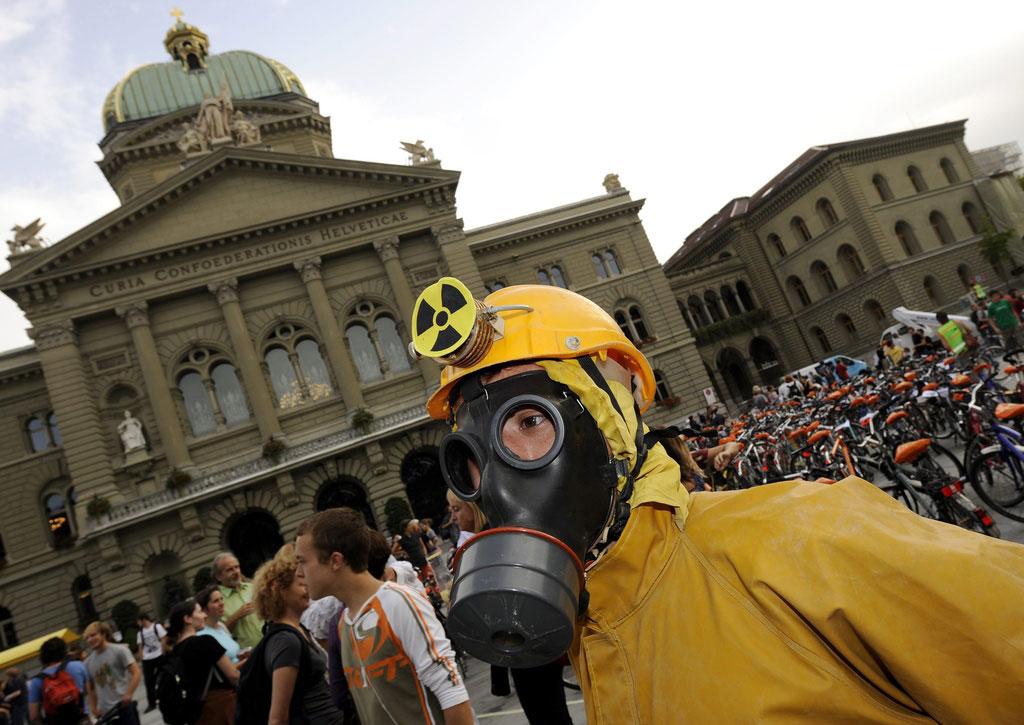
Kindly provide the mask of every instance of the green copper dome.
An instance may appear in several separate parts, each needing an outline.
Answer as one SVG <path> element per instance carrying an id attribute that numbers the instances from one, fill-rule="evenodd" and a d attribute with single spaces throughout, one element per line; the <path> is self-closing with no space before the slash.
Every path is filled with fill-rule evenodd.
<path id="1" fill-rule="evenodd" d="M 128 73 L 108 94 L 103 105 L 102 117 L 105 131 L 122 122 L 156 117 L 199 105 L 205 96 L 217 96 L 226 80 L 232 99 L 254 99 L 288 92 L 306 95 L 304 87 L 295 74 L 281 63 L 252 52 L 240 50 L 208 55 L 202 46 L 186 61 L 156 63 L 142 66 Z M 200 30 L 179 22 L 168 34 L 169 39 L 174 33 L 204 40 Z"/>

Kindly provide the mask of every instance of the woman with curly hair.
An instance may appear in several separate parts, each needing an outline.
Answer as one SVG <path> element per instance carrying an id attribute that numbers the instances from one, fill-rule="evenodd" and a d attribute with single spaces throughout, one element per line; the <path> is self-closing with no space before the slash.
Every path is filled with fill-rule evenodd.
<path id="1" fill-rule="evenodd" d="M 287 725 L 292 722 L 302 722 L 311 725 L 340 725 L 342 718 L 331 697 L 325 676 L 327 663 L 327 655 L 299 620 L 310 603 L 304 576 L 298 565 L 292 544 L 285 544 L 277 553 L 274 558 L 260 567 L 255 576 L 253 601 L 258 615 L 267 622 L 263 647 L 263 662 L 253 662 L 254 666 L 264 666 L 272 684 L 269 725 Z"/>

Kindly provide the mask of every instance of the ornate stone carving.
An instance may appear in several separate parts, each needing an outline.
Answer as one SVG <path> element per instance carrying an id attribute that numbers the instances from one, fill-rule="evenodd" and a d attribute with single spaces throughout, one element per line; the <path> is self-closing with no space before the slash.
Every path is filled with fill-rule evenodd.
<path id="1" fill-rule="evenodd" d="M 144 301 L 139 301 L 123 306 L 119 306 L 115 308 L 115 313 L 120 317 L 125 320 L 126 326 L 130 329 L 143 325 L 148 325 L 149 321 L 147 309 L 149 305 Z"/>
<path id="2" fill-rule="evenodd" d="M 181 151 L 189 157 L 207 153 L 219 147 L 231 144 L 243 146 L 261 143 L 261 132 L 259 126 L 239 110 L 234 108 L 226 81 L 222 83 L 220 92 L 217 96 L 204 98 L 194 120 L 180 125 L 180 135 L 176 143 Z"/>
<path id="3" fill-rule="evenodd" d="M 431 231 L 440 244 L 444 244 L 452 241 L 456 241 L 464 237 L 464 223 L 462 219 L 455 219 L 449 223 L 440 225 L 432 226 Z"/>
<path id="4" fill-rule="evenodd" d="M 619 180 L 619 176 L 614 173 L 609 173 L 604 178 L 602 183 L 607 193 L 611 193 L 622 190 L 622 186 Z"/>
<path id="5" fill-rule="evenodd" d="M 316 279 L 322 279 L 321 258 L 318 256 L 311 258 L 294 262 L 294 266 L 299 272 L 303 282 L 306 283 Z"/>
<path id="6" fill-rule="evenodd" d="M 30 328 L 27 333 L 35 342 L 37 349 L 44 350 L 68 344 L 75 344 L 76 336 L 73 323 L 69 320 L 63 320 L 41 327 Z"/>
<path id="7" fill-rule="evenodd" d="M 45 243 L 37 234 L 46 224 L 41 222 L 41 218 L 38 218 L 24 227 L 17 224 L 10 229 L 14 232 L 14 238 L 6 241 L 10 251 L 11 256 L 34 250 L 44 249 Z"/>
<path id="8" fill-rule="evenodd" d="M 399 257 L 399 236 L 391 236 L 385 238 L 373 241 L 373 245 L 379 256 L 382 261 L 386 262 Z"/>
<path id="9" fill-rule="evenodd" d="M 427 148 L 422 139 L 415 142 L 400 142 L 403 150 L 409 153 L 409 159 L 412 166 L 440 166 L 440 161 L 436 159 L 432 148 Z"/>
<path id="10" fill-rule="evenodd" d="M 209 291 L 215 294 L 219 304 L 224 305 L 230 302 L 237 302 L 239 298 L 238 295 L 238 282 L 237 278 L 228 278 L 208 284 Z"/>
<path id="11" fill-rule="evenodd" d="M 124 410 L 124 418 L 118 426 L 117 430 L 122 442 L 125 454 L 128 454 L 138 450 L 145 449 L 146 443 L 141 422 L 132 416 L 130 410 Z"/>

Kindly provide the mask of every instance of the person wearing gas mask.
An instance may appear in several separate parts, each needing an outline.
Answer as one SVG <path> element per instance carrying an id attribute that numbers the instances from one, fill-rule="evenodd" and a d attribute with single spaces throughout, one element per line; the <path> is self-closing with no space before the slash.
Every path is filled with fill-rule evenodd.
<path id="1" fill-rule="evenodd" d="M 602 308 L 574 292 L 551 286 L 508 286 L 476 301 L 460 281 L 445 277 L 423 291 L 413 310 L 413 351 L 442 363 L 440 386 L 427 403 L 428 414 L 451 425 L 438 450 L 443 476 L 457 497 L 478 504 L 492 525 L 457 551 L 448 622 L 451 637 L 471 654 L 493 664 L 523 668 L 549 662 L 568 650 L 582 687 L 589 722 L 874 721 L 1014 721 L 1024 697 L 1024 548 L 916 516 L 875 486 L 853 477 L 830 486 L 797 480 L 740 491 L 687 494 L 677 465 L 643 423 L 642 412 L 652 402 L 655 386 L 651 365 Z M 679 672 L 705 672 L 698 689 L 680 686 Z"/>

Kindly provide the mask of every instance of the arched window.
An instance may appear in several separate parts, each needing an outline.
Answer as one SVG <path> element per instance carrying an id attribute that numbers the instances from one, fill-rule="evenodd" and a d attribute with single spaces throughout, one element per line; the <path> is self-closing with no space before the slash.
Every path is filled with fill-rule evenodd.
<path id="1" fill-rule="evenodd" d="M 360 512 L 369 526 L 375 527 L 375 518 L 366 494 L 365 486 L 360 480 L 347 476 L 339 476 L 339 477 L 327 480 L 321 485 L 314 498 L 314 510 L 318 512 L 331 508 L 348 507 Z"/>
<path id="2" fill-rule="evenodd" d="M 929 302 L 933 305 L 937 305 L 940 300 L 938 289 L 938 284 L 935 278 L 929 275 L 923 279 L 923 289 Z"/>
<path id="3" fill-rule="evenodd" d="M 845 332 L 849 339 L 855 338 L 857 334 L 857 329 L 851 317 L 845 313 L 841 313 L 835 317 L 836 325 Z"/>
<path id="4" fill-rule="evenodd" d="M 814 326 L 810 330 L 811 334 L 815 337 L 820 348 L 823 353 L 828 353 L 832 352 L 832 347 L 825 332 L 819 327 Z"/>
<path id="5" fill-rule="evenodd" d="M 542 284 L 555 286 L 567 289 L 568 287 L 564 274 L 561 267 L 557 265 L 553 265 L 548 267 L 539 269 L 537 273 L 538 281 Z"/>
<path id="6" fill-rule="evenodd" d="M 963 202 L 961 209 L 962 213 L 970 229 L 972 234 L 976 235 L 982 233 L 983 225 L 982 220 L 975 206 L 970 202 Z"/>
<path id="7" fill-rule="evenodd" d="M 709 290 L 704 293 L 704 302 L 713 322 L 721 322 L 724 318 L 717 296 L 714 291 Z"/>
<path id="8" fill-rule="evenodd" d="M 73 518 L 73 508 L 76 502 L 75 490 L 73 486 L 68 486 L 66 481 L 59 481 L 49 485 L 43 498 L 43 505 L 48 530 L 51 542 L 54 547 L 60 547 L 70 545 L 74 540 L 76 535 Z"/>
<path id="9" fill-rule="evenodd" d="M 804 242 L 809 242 L 812 238 L 809 230 L 803 218 L 799 216 L 794 216 L 790 223 L 790 227 L 799 241 Z"/>
<path id="10" fill-rule="evenodd" d="M 880 201 L 885 202 L 893 200 L 894 197 L 886 178 L 881 173 L 876 173 L 872 178 L 872 182 L 880 199 Z"/>
<path id="11" fill-rule="evenodd" d="M 328 398 L 334 393 L 329 374 L 318 344 L 303 326 L 289 322 L 285 322 L 278 325 L 268 336 L 264 349 L 264 359 L 278 406 L 283 409 L 293 408 L 305 402 Z"/>
<path id="12" fill-rule="evenodd" d="M 39 452 L 49 448 L 50 441 L 44 421 L 41 417 L 32 417 L 26 423 L 26 431 L 28 436 L 30 447 L 32 452 Z"/>
<path id="13" fill-rule="evenodd" d="M 846 244 L 839 248 L 837 255 L 837 259 L 844 270 L 849 282 L 855 282 L 866 272 L 865 267 L 856 249 L 852 245 Z"/>
<path id="14" fill-rule="evenodd" d="M 598 279 L 604 279 L 621 274 L 621 269 L 615 252 L 609 249 L 595 251 L 591 256 L 591 260 L 595 270 Z"/>
<path id="15" fill-rule="evenodd" d="M 969 289 L 971 286 L 971 275 L 969 267 L 965 264 L 962 264 L 957 267 L 957 275 L 961 283 L 964 287 Z"/>
<path id="16" fill-rule="evenodd" d="M 940 160 L 940 166 L 948 183 L 952 184 L 960 182 L 960 178 L 952 161 L 946 157 Z"/>
<path id="17" fill-rule="evenodd" d="M 816 209 L 823 226 L 827 229 L 839 222 L 839 219 L 830 200 L 826 198 L 820 198 L 816 204 Z"/>
<path id="18" fill-rule="evenodd" d="M 689 310 L 681 300 L 677 300 L 677 304 L 680 312 L 687 326 L 690 330 L 696 329 L 695 324 L 691 318 Z"/>
<path id="19" fill-rule="evenodd" d="M 396 323 L 390 315 L 381 315 L 374 321 L 374 327 L 377 333 L 377 337 L 389 371 L 393 373 L 403 372 L 412 369 L 408 351 L 402 340 Z"/>
<path id="20" fill-rule="evenodd" d="M 251 417 L 244 390 L 234 365 L 217 349 L 198 346 L 189 350 L 179 361 L 179 370 L 177 376 L 177 385 L 182 407 L 194 437 L 205 435 L 227 426 L 231 426 L 247 422 Z"/>
<path id="21" fill-rule="evenodd" d="M 718 257 L 719 260 L 722 261 L 726 260 L 732 257 L 731 253 L 727 251 L 723 251 Z"/>
<path id="22" fill-rule="evenodd" d="M 644 321 L 642 310 L 634 303 L 616 309 L 614 317 L 622 332 L 635 344 L 639 344 L 653 340 Z"/>
<path id="23" fill-rule="evenodd" d="M 487 292 L 490 293 L 497 291 L 506 287 L 507 285 L 504 279 L 498 278 L 486 283 L 484 285 Z"/>
<path id="24" fill-rule="evenodd" d="M 824 295 L 827 295 L 837 290 L 837 285 L 829 267 L 822 260 L 817 260 L 811 266 L 811 272 L 818 280 L 818 284 Z"/>
<path id="25" fill-rule="evenodd" d="M 756 306 L 749 288 L 746 282 L 742 280 L 736 281 L 736 292 L 740 302 L 746 311 L 750 311 L 754 310 Z"/>
<path id="26" fill-rule="evenodd" d="M 724 284 L 720 290 L 721 298 L 725 306 L 727 312 L 729 316 L 738 315 L 742 313 L 740 306 L 735 294 L 730 286 Z"/>
<path id="27" fill-rule="evenodd" d="M 928 187 L 924 179 L 923 175 L 918 167 L 912 165 L 907 168 L 907 174 L 916 192 L 922 192 L 927 191 Z"/>
<path id="28" fill-rule="evenodd" d="M 216 431 L 216 421 L 209 394 L 199 373 L 194 371 L 189 371 L 180 376 L 178 380 L 178 388 L 182 398 L 182 402 L 194 436 L 198 437 Z"/>
<path id="29" fill-rule="evenodd" d="M 921 246 L 912 227 L 907 222 L 900 220 L 895 224 L 895 234 L 903 250 L 907 256 L 912 256 L 921 252 Z"/>
<path id="30" fill-rule="evenodd" d="M 929 216 L 929 222 L 939 242 L 944 245 L 953 243 L 955 239 L 947 220 L 941 212 L 933 210 Z"/>
<path id="31" fill-rule="evenodd" d="M 660 370 L 655 369 L 653 372 L 654 374 L 655 386 L 655 394 L 654 401 L 659 402 L 671 398 L 671 392 L 663 374 Z"/>
<path id="32" fill-rule="evenodd" d="M 98 614 L 93 599 L 91 591 L 92 587 L 89 575 L 81 575 L 74 580 L 72 584 L 72 594 L 73 600 L 78 616 L 78 623 L 80 627 L 84 627 L 88 624 L 99 619 Z"/>
<path id="33" fill-rule="evenodd" d="M 239 424 L 248 421 L 250 416 L 243 389 L 234 366 L 227 362 L 223 362 L 211 367 L 210 377 L 213 382 L 216 400 L 228 426 Z"/>
<path id="34" fill-rule="evenodd" d="M 0 650 L 4 650 L 16 646 L 19 642 L 16 632 L 14 620 L 10 611 L 4 607 L 0 607 Z"/>
<path id="35" fill-rule="evenodd" d="M 877 300 L 869 299 L 864 302 L 863 308 L 867 315 L 877 323 L 875 324 L 880 324 L 884 322 L 886 318 L 886 315 L 882 306 Z"/>
<path id="36" fill-rule="evenodd" d="M 768 244 L 780 258 L 785 257 L 787 253 L 784 245 L 778 234 L 772 233 L 768 235 L 766 240 Z"/>
<path id="37" fill-rule="evenodd" d="M 687 304 L 690 310 L 691 316 L 698 328 L 711 324 L 706 311 L 699 297 L 692 295 L 688 299 Z"/>
<path id="38" fill-rule="evenodd" d="M 801 307 L 805 307 L 811 304 L 811 300 L 801 279 L 794 275 L 788 278 L 787 285 L 791 293 L 799 303 Z"/>
<path id="39" fill-rule="evenodd" d="M 371 301 L 363 300 L 357 304 L 351 314 L 346 333 L 349 349 L 361 381 L 365 383 L 380 380 L 385 377 L 404 373 L 412 369 L 404 335 L 397 317 L 385 308 Z"/>

